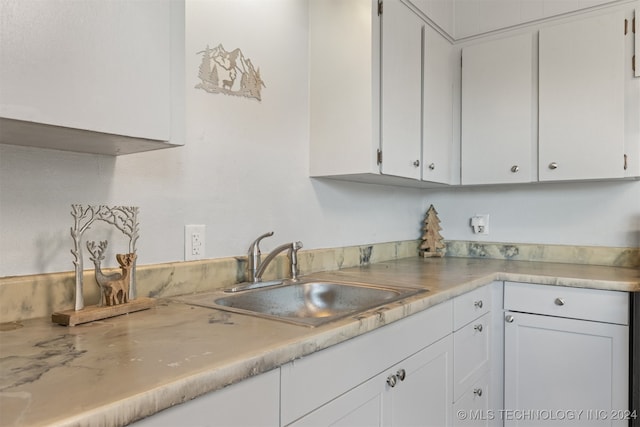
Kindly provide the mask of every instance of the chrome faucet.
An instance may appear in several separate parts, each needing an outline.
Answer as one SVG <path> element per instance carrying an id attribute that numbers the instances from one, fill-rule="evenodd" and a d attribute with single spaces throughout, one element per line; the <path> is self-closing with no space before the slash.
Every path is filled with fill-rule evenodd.
<path id="1" fill-rule="evenodd" d="M 298 266 L 297 253 L 299 249 L 303 247 L 302 242 L 298 241 L 281 245 L 272 250 L 262 262 L 261 259 L 261 252 L 259 248 L 259 244 L 261 240 L 274 234 L 273 232 L 268 232 L 257 238 L 250 246 L 248 252 L 248 282 L 257 283 L 262 281 L 262 276 L 267 267 L 276 256 L 283 251 L 288 250 L 288 256 L 290 264 L 290 269 L 291 277 L 294 281 L 298 279 Z"/>

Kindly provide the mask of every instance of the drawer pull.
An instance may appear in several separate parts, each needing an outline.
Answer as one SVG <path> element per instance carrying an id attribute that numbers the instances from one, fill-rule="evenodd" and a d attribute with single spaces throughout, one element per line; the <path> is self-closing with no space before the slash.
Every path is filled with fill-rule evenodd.
<path id="1" fill-rule="evenodd" d="M 406 377 L 406 372 L 404 369 L 400 369 L 396 374 L 396 376 L 400 381 L 404 381 Z"/>
<path id="2" fill-rule="evenodd" d="M 474 389 L 473 393 L 477 396 L 479 397 L 482 396 L 482 392 L 483 393 L 481 388 L 477 388 L 475 389 Z"/>
<path id="3" fill-rule="evenodd" d="M 386 381 L 389 386 L 393 388 L 394 387 L 395 387 L 397 383 L 397 379 L 396 375 L 390 375 L 387 379 Z"/>
<path id="4" fill-rule="evenodd" d="M 560 306 L 564 306 L 565 304 L 565 300 L 562 298 L 556 298 L 554 302 L 555 302 L 556 305 Z"/>
<path id="5" fill-rule="evenodd" d="M 483 328 L 482 324 L 478 324 L 474 326 L 474 329 L 479 332 L 482 332 Z"/>
<path id="6" fill-rule="evenodd" d="M 509 323 L 513 323 L 515 319 L 514 316 L 510 315 L 507 315 L 505 318 L 506 322 Z"/>
<path id="7" fill-rule="evenodd" d="M 482 300 L 477 300 L 479 301 L 475 301 L 474 304 L 475 307 L 481 309 L 483 307 L 483 303 Z"/>

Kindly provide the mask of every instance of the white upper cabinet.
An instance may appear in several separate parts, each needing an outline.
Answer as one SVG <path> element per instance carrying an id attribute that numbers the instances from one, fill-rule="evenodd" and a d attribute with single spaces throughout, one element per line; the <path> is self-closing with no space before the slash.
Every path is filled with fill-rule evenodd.
<path id="1" fill-rule="evenodd" d="M 451 183 L 451 154 L 453 142 L 453 87 L 454 61 L 452 44 L 443 36 L 429 27 L 421 12 L 401 0 L 384 0 L 379 8 L 376 0 L 311 0 L 309 4 L 310 54 L 310 176 L 315 177 L 330 177 L 355 181 L 415 186 Z"/>
<path id="2" fill-rule="evenodd" d="M 422 102 L 422 91 L 424 47 L 424 28 L 426 24 L 414 13 L 398 0 L 385 0 L 382 16 L 381 88 L 381 148 L 382 154 L 381 173 L 420 180 L 421 175 L 420 160 L 421 156 Z"/>
<path id="3" fill-rule="evenodd" d="M 184 2 L 169 0 L 143 1 L 126 0 L 86 1 L 49 0 L 44 1 L 2 0 L 0 7 L 0 143 L 37 146 L 59 149 L 107 154 L 123 154 L 183 144 L 184 108 Z"/>
<path id="4" fill-rule="evenodd" d="M 569 22 L 541 29 L 539 35 L 539 177 L 540 181 L 621 178 L 625 176 L 625 55 L 624 12 L 616 12 Z M 639 153 L 633 153 L 634 160 Z"/>
<path id="5" fill-rule="evenodd" d="M 530 182 L 535 179 L 535 169 L 534 88 L 533 84 L 534 60 L 534 36 L 529 33 L 463 47 L 462 84 L 461 140 L 461 184 L 486 184 Z"/>
<path id="6" fill-rule="evenodd" d="M 454 72 L 459 65 L 459 51 L 453 48 L 450 42 L 428 25 L 424 29 L 425 59 L 424 63 L 423 120 L 422 161 L 422 177 L 424 181 L 449 184 L 457 183 L 458 173 L 453 174 L 453 150 L 454 102 L 453 97 L 455 82 L 455 77 L 459 75 Z"/>

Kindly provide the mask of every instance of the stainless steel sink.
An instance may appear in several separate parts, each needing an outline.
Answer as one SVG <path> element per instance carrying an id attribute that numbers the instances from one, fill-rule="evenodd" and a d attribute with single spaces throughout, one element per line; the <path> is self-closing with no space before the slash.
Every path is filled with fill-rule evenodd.
<path id="1" fill-rule="evenodd" d="M 284 281 L 280 284 L 228 294 L 220 292 L 212 292 L 182 297 L 178 299 L 185 303 L 239 313 L 247 314 L 309 326 L 317 326 L 421 293 L 427 290 L 386 286 L 378 286 L 349 282 L 301 280 L 296 282 Z"/>

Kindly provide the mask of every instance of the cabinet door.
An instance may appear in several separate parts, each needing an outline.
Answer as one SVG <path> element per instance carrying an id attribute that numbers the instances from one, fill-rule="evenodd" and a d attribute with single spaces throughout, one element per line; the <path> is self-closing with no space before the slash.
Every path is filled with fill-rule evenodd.
<path id="1" fill-rule="evenodd" d="M 184 4 L 170 0 L 152 1 L 94 1 L 88 2 L 59 0 L 37 1 L 3 0 L 0 4 L 0 13 L 3 17 L 0 44 L 0 117 L 29 122 L 163 141 L 170 141 L 172 75 L 171 51 L 173 39 L 182 41 L 178 26 L 184 31 L 184 12 L 179 13 L 182 22 L 176 23 L 176 12 Z M 184 64 L 179 62 L 176 69 Z"/>
<path id="2" fill-rule="evenodd" d="M 452 425 L 451 414 L 452 390 L 453 340 L 451 334 L 402 362 L 392 369 L 391 373 L 397 375 L 400 370 L 404 376 L 404 380 L 398 381 L 395 387 L 391 388 L 385 397 L 390 400 L 391 420 L 391 425 L 400 427 L 405 426 L 423 426 L 444 427 Z"/>
<path id="3" fill-rule="evenodd" d="M 167 409 L 133 424 L 135 427 L 214 426 L 240 427 L 245 426 L 279 426 L 279 369 L 275 369 L 217 391 L 212 392 L 195 399 Z M 247 409 L 249 404 L 251 410 Z"/>
<path id="4" fill-rule="evenodd" d="M 488 313 L 454 333 L 454 400 L 456 400 L 471 387 L 472 384 L 488 371 L 490 366 L 491 318 L 491 314 Z"/>
<path id="5" fill-rule="evenodd" d="M 533 37 L 530 33 L 517 36 L 495 40 L 465 47 L 462 52 L 463 59 L 462 72 L 461 152 L 462 184 L 485 184 L 529 182 L 535 180 L 534 171 L 534 159 L 535 145 L 533 119 L 535 114 L 533 92 Z"/>
<path id="6" fill-rule="evenodd" d="M 429 26 L 425 26 L 425 53 L 423 120 L 422 160 L 422 179 L 425 181 L 450 184 L 452 179 L 451 175 L 453 142 L 453 104 L 454 68 L 457 62 L 454 50 L 450 42 Z"/>
<path id="7" fill-rule="evenodd" d="M 505 426 L 527 426 L 558 425 L 558 419 L 543 420 L 544 414 L 577 411 L 573 419 L 562 420 L 561 426 L 616 425 L 626 425 L 626 421 L 616 421 L 611 418 L 612 411 L 628 409 L 628 353 L 628 326 L 513 312 L 507 312 L 505 321 Z M 527 411 L 528 417 L 509 416 L 509 411 Z M 593 413 L 599 410 L 607 414 L 607 419 L 598 418 Z"/>
<path id="8" fill-rule="evenodd" d="M 539 177 L 540 181 L 612 178 L 624 177 L 625 91 L 624 71 L 625 67 L 624 36 L 624 12 L 617 12 L 541 29 L 539 37 Z"/>
<path id="9" fill-rule="evenodd" d="M 289 425 L 296 427 L 334 426 L 339 427 L 356 427 L 361 426 L 373 427 L 377 426 L 381 427 L 389 425 L 388 420 L 384 420 L 384 415 L 390 412 L 384 408 L 386 390 L 384 385 L 386 380 L 386 374 L 380 374 L 300 419 Z"/>
<path id="10" fill-rule="evenodd" d="M 338 426 L 399 426 L 445 427 L 451 425 L 452 369 L 453 344 L 451 334 L 378 375 L 347 392 L 290 425 L 298 427 L 327 425 Z M 394 383 L 390 382 L 390 377 L 394 377 Z"/>
<path id="11" fill-rule="evenodd" d="M 385 0 L 382 17 L 381 68 L 381 141 L 382 159 L 381 172 L 385 174 L 416 179 L 420 179 L 422 100 L 422 82 L 424 35 L 425 23 L 406 6 L 398 0 Z"/>

